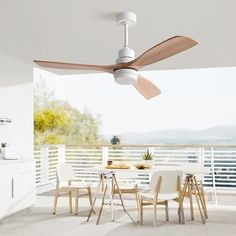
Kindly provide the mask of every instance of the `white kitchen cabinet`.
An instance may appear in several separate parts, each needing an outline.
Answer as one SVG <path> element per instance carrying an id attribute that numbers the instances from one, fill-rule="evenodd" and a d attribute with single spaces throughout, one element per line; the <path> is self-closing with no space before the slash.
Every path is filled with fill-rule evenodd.
<path id="1" fill-rule="evenodd" d="M 16 212 L 24 209 L 34 204 L 35 202 L 35 161 L 12 161 L 2 160 L 0 163 L 0 219 L 8 215 L 12 214 Z"/>
<path id="2" fill-rule="evenodd" d="M 12 201 L 12 167 L 7 165 L 0 165 L 0 218 L 1 218 L 7 214 L 8 210 L 11 205 Z"/>

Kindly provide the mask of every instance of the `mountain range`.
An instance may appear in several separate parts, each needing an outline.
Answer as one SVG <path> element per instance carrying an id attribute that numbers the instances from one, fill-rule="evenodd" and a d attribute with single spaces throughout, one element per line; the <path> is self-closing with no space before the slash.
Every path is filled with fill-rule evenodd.
<path id="1" fill-rule="evenodd" d="M 224 145 L 231 144 L 236 144 L 236 125 L 226 125 L 222 126 L 217 126 L 202 130 L 198 131 L 199 130 L 181 129 L 175 129 L 167 130 L 153 131 L 141 133 L 124 133 L 119 135 L 122 144 L 226 144 Z M 105 136 L 111 138 L 113 135 Z"/>

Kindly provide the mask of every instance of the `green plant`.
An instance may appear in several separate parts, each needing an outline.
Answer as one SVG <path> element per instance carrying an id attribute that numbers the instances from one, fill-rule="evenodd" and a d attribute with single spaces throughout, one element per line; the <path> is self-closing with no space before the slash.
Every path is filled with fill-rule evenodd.
<path id="1" fill-rule="evenodd" d="M 150 149 L 147 149 L 145 153 L 142 155 L 142 159 L 145 160 L 153 160 L 155 156 L 156 155 L 148 150 Z"/>

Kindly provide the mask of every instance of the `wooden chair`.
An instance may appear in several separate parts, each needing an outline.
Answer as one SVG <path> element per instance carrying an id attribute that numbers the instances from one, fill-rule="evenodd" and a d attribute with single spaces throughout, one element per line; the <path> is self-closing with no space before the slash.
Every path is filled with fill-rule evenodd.
<path id="1" fill-rule="evenodd" d="M 143 208 L 144 206 L 153 205 L 153 214 L 154 212 L 153 224 L 155 227 L 156 223 L 156 211 L 157 205 L 165 205 L 166 217 L 167 222 L 169 220 L 168 203 L 169 200 L 174 200 L 180 203 L 181 197 L 181 190 L 182 186 L 183 172 L 179 170 L 161 170 L 153 172 L 149 186 L 149 190 L 145 192 L 139 192 L 140 208 L 140 224 L 143 224 Z M 183 208 L 181 205 L 181 212 L 178 213 L 179 217 L 179 223 L 185 222 L 184 221 L 184 215 Z"/>
<path id="2" fill-rule="evenodd" d="M 196 174 L 195 177 L 197 184 L 197 186 L 195 186 L 199 189 L 199 193 L 197 190 L 197 193 L 202 200 L 203 201 L 199 201 L 202 203 L 203 212 L 206 219 L 208 218 L 208 214 L 206 204 L 205 194 L 203 185 L 204 181 L 204 175 L 202 174 Z M 183 169 L 187 171 L 189 170 L 191 173 L 191 169 L 192 170 L 204 169 L 204 164 L 200 163 L 184 163 L 180 165 L 181 169 Z M 185 197 L 189 197 L 190 199 L 190 205 L 191 215 L 191 219 L 194 220 L 193 206 L 193 202 L 192 195 L 196 194 L 195 193 L 193 190 L 192 186 L 189 184 L 186 192 Z M 193 184 L 195 184 L 194 182 Z"/>
<path id="3" fill-rule="evenodd" d="M 72 197 L 74 194 L 75 200 L 75 215 L 79 214 L 78 213 L 78 203 L 79 195 L 80 191 L 85 191 L 88 196 L 89 200 L 90 206 L 92 206 L 91 185 L 89 184 L 83 184 L 76 182 L 72 182 L 75 178 L 75 176 L 72 165 L 68 163 L 62 163 L 57 166 L 56 171 L 57 169 L 57 180 L 54 199 L 54 205 L 53 214 L 56 214 L 56 212 L 58 197 L 68 195 L 69 201 L 69 205 L 70 213 L 72 213 Z"/>

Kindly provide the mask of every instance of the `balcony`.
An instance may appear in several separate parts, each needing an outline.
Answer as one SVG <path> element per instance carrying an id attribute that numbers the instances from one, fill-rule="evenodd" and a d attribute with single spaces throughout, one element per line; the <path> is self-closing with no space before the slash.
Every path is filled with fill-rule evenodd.
<path id="1" fill-rule="evenodd" d="M 61 162 L 67 162 L 72 164 L 76 173 L 76 179 L 79 181 L 92 183 L 94 187 L 98 181 L 98 176 L 96 172 L 88 171 L 88 168 L 100 164 L 105 164 L 108 158 L 113 160 L 115 162 L 125 162 L 131 165 L 136 162 L 142 162 L 141 155 L 148 149 L 155 153 L 156 157 L 154 161 L 154 166 L 170 166 L 188 162 L 193 163 L 195 162 L 202 163 L 209 169 L 209 174 L 204 177 L 204 186 L 205 186 L 209 204 L 220 205 L 234 205 L 234 194 L 236 191 L 236 146 L 214 145 L 216 146 L 200 145 L 139 145 L 99 146 L 74 146 L 56 145 L 54 146 L 36 146 L 34 152 L 34 156 L 36 160 L 36 182 L 38 193 L 40 193 L 54 188 L 56 177 L 56 165 Z M 149 181 L 149 176 L 146 174 L 140 173 L 137 181 L 140 188 L 146 187 Z"/>

